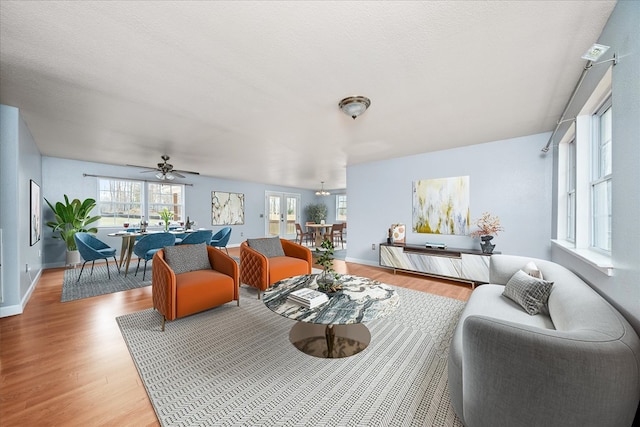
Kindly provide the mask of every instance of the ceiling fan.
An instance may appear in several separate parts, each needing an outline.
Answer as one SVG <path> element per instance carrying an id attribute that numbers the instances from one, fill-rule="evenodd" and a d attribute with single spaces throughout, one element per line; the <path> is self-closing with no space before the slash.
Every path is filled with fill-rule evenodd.
<path id="1" fill-rule="evenodd" d="M 176 178 L 185 178 L 184 174 L 190 174 L 199 175 L 198 172 L 182 170 L 177 170 L 173 169 L 173 165 L 168 163 L 168 160 L 171 158 L 167 155 L 162 155 L 161 157 L 163 161 L 162 163 L 158 163 L 156 168 L 151 168 L 143 166 L 133 165 L 126 165 L 129 166 L 143 168 L 150 170 L 141 171 L 141 173 L 155 172 L 155 177 L 161 180 L 172 180 Z"/>

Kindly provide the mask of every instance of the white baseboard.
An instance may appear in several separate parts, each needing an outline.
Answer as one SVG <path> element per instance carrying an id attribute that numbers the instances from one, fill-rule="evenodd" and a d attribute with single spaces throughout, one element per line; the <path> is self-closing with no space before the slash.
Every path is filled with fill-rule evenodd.
<path id="1" fill-rule="evenodd" d="M 43 270 L 41 268 L 31 282 L 29 288 L 21 300 L 21 304 L 17 304 L 9 306 L 0 307 L 0 318 L 12 316 L 22 314 L 34 290 L 41 275 Z"/>

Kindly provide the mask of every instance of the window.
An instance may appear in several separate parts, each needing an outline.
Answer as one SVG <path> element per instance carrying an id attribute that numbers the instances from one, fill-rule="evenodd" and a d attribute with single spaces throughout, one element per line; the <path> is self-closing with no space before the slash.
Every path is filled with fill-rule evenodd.
<path id="1" fill-rule="evenodd" d="M 148 183 L 148 217 L 150 224 L 159 223 L 162 221 L 159 214 L 162 211 L 166 208 L 173 213 L 173 221 L 184 221 L 184 204 L 183 202 L 184 186 L 179 184 L 152 183 Z"/>
<path id="2" fill-rule="evenodd" d="M 128 222 L 139 222 L 143 210 L 142 205 L 142 200 L 143 182 L 139 181 L 98 178 L 98 194 L 97 205 L 99 214 L 101 217 L 97 224 L 98 227 L 119 227 Z"/>
<path id="3" fill-rule="evenodd" d="M 98 178 L 98 190 L 97 205 L 99 214 L 102 218 L 97 222 L 97 227 L 120 227 L 125 223 L 139 223 L 142 218 L 146 218 L 152 226 L 161 222 L 159 212 L 166 208 L 174 214 L 174 221 L 184 221 L 184 185 L 180 184 L 148 183 L 141 181 L 120 179 Z"/>
<path id="4" fill-rule="evenodd" d="M 336 221 L 347 221 L 347 194 L 340 194 L 336 196 Z"/>
<path id="5" fill-rule="evenodd" d="M 611 98 L 597 111 L 593 118 L 594 129 L 593 134 L 593 142 L 591 190 L 591 217 L 592 233 L 591 246 L 600 250 L 611 251 L 611 224 L 612 218 L 611 214 L 612 206 L 611 200 L 612 170 L 612 113 Z"/>
<path id="6" fill-rule="evenodd" d="M 567 146 L 566 155 L 567 159 L 566 172 L 566 204 L 566 239 L 571 242 L 575 242 L 576 224 L 576 148 L 575 139 L 572 139 Z"/>

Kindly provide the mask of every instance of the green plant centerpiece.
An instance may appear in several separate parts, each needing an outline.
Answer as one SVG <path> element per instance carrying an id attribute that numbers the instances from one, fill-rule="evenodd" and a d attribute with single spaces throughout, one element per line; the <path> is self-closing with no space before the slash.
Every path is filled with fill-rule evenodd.
<path id="1" fill-rule="evenodd" d="M 68 195 L 64 195 L 64 203 L 58 202 L 54 205 L 45 198 L 45 201 L 54 213 L 55 221 L 47 221 L 47 226 L 51 227 L 53 231 L 53 237 L 63 240 L 66 245 L 67 251 L 76 251 L 77 249 L 74 237 L 75 233 L 80 232 L 98 233 L 97 227 L 89 227 L 89 225 L 99 220 L 102 216 L 91 216 L 90 212 L 96 205 L 95 199 L 88 198 L 83 201 L 76 199 L 69 201 Z"/>
<path id="2" fill-rule="evenodd" d="M 164 221 L 164 229 L 166 233 L 169 229 L 169 223 L 173 218 L 173 213 L 171 212 L 165 207 L 159 214 L 160 218 Z"/>
<path id="3" fill-rule="evenodd" d="M 316 247 L 316 252 L 319 256 L 317 257 L 316 264 L 323 266 L 323 271 L 317 278 L 318 289 L 323 292 L 332 293 L 340 291 L 343 287 L 335 281 L 339 278 L 339 274 L 333 270 L 333 261 L 334 247 L 332 241 L 329 239 L 324 239 L 321 245 L 322 250 Z"/>
<path id="4" fill-rule="evenodd" d="M 326 220 L 328 212 L 327 206 L 323 203 L 319 203 L 317 204 L 310 204 L 306 206 L 305 211 L 308 220 L 312 221 L 317 224 L 323 223 L 322 221 Z"/>

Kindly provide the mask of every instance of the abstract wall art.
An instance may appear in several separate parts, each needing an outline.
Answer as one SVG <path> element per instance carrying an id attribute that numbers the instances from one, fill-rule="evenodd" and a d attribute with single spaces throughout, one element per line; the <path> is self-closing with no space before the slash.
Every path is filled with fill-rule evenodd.
<path id="1" fill-rule="evenodd" d="M 212 191 L 212 225 L 235 225 L 244 224 L 244 193 L 235 193 Z"/>
<path id="2" fill-rule="evenodd" d="M 32 180 L 30 180 L 30 245 L 32 246 L 40 240 L 42 227 L 41 212 L 41 207 L 40 186 Z"/>
<path id="3" fill-rule="evenodd" d="M 468 234 L 470 220 L 469 195 L 469 176 L 455 177 L 414 181 L 413 196 L 413 232 L 420 233 L 462 235 Z"/>

